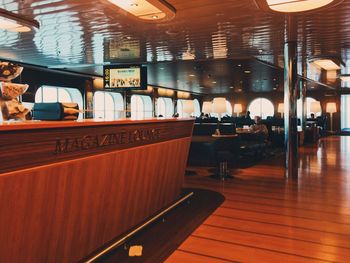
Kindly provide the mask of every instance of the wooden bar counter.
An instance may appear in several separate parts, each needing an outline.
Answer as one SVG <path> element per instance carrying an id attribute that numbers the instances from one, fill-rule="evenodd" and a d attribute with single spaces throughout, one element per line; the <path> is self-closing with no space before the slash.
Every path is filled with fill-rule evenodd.
<path id="1" fill-rule="evenodd" d="M 103 121 L 48 122 L 1 123 L 0 129 L 0 262 L 77 262 L 142 222 L 179 198 L 183 182 L 193 126 L 193 119 L 153 119 L 140 121 L 122 120 L 109 122 Z"/>

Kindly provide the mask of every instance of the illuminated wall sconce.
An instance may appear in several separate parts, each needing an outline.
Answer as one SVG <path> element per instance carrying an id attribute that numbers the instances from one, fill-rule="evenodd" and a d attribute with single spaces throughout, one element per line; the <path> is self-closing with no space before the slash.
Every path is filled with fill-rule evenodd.
<path id="1" fill-rule="evenodd" d="M 183 112 L 188 114 L 191 117 L 194 112 L 194 104 L 193 100 L 184 100 L 183 103 Z"/>
<path id="2" fill-rule="evenodd" d="M 203 102 L 202 111 L 204 114 L 208 114 L 212 113 L 212 102 L 208 101 L 204 101 L 206 102 Z"/>
<path id="3" fill-rule="evenodd" d="M 332 102 L 328 102 L 330 103 L 327 103 L 326 108 L 326 112 L 329 113 L 330 113 L 330 126 L 332 132 L 333 130 L 333 113 L 336 113 L 337 111 L 336 107 L 336 103 Z"/>
<path id="4" fill-rule="evenodd" d="M 93 81 L 93 85 L 94 89 L 102 90 L 104 86 L 103 85 L 103 78 L 94 78 Z"/>
<path id="5" fill-rule="evenodd" d="M 344 0 L 287 0 L 255 0 L 256 3 L 259 8 L 266 11 L 272 11 L 286 13 L 290 13 L 310 11 L 317 10 L 321 8 L 327 8 L 341 3 Z"/>
<path id="6" fill-rule="evenodd" d="M 176 9 L 164 0 L 106 0 L 124 10 L 134 17 L 140 20 L 151 22 L 159 22 L 165 20 L 167 21 L 175 17 Z"/>
<path id="7" fill-rule="evenodd" d="M 285 117 L 284 116 L 284 103 L 279 103 L 278 106 L 277 112 L 281 114 L 281 118 Z"/>
<path id="8" fill-rule="evenodd" d="M 321 109 L 321 105 L 319 101 L 313 101 L 315 102 L 311 102 L 310 107 L 310 112 L 314 113 L 316 116 L 316 114 L 321 112 L 322 111 Z"/>
<path id="9" fill-rule="evenodd" d="M 13 13 L 4 9 L 0 8 L 0 29 L 2 29 L 14 32 L 29 32 L 34 29 L 39 29 L 40 25 L 38 21 L 19 14 Z"/>
<path id="10" fill-rule="evenodd" d="M 221 115 L 226 112 L 227 112 L 226 102 L 226 98 L 222 97 L 218 97 L 213 99 L 213 109 L 212 107 L 213 112 L 218 114 L 218 120 L 221 121 Z"/>
<path id="11" fill-rule="evenodd" d="M 178 99 L 189 99 L 191 96 L 192 95 L 188 92 L 186 92 L 178 91 L 177 94 Z"/>
<path id="12" fill-rule="evenodd" d="M 170 89 L 158 88 L 158 96 L 163 97 L 173 97 L 174 95 L 174 91 Z"/>
<path id="13" fill-rule="evenodd" d="M 218 97 L 213 99 L 213 108 L 212 106 L 213 113 L 217 113 L 218 115 L 217 129 L 216 130 L 214 134 L 215 135 L 220 135 L 220 128 L 221 116 L 226 112 L 227 112 L 226 98 L 222 97 Z"/>
<path id="14" fill-rule="evenodd" d="M 242 104 L 234 104 L 234 109 L 233 110 L 235 114 L 236 112 L 237 116 L 238 118 L 239 116 L 239 114 L 243 111 L 242 108 Z"/>

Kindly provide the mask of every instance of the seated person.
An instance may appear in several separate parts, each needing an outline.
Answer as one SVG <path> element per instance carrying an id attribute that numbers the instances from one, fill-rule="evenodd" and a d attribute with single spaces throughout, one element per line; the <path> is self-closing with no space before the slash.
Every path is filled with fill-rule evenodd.
<path id="1" fill-rule="evenodd" d="M 247 120 L 251 120 L 250 111 L 247 111 L 245 115 L 245 119 Z"/>
<path id="2" fill-rule="evenodd" d="M 261 117 L 257 116 L 255 118 L 255 124 L 254 124 L 250 126 L 250 130 L 251 132 L 260 136 L 265 140 L 267 140 L 268 136 L 268 130 L 266 126 L 266 125 L 261 123 L 262 120 Z"/>

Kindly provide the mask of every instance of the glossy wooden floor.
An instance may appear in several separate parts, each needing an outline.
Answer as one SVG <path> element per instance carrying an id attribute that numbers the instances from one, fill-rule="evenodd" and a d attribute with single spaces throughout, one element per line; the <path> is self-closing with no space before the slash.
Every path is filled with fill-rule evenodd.
<path id="1" fill-rule="evenodd" d="M 200 175 L 186 178 L 186 186 L 212 189 L 225 194 L 226 200 L 168 259 L 167 263 L 176 262 L 288 262 L 350 262 L 350 137 L 329 137 L 322 140 L 316 145 L 301 148 L 300 160 L 299 179 L 295 181 L 283 179 L 282 158 L 277 158 L 250 168 L 243 169 L 236 171 L 236 179 L 222 183 L 205 176 L 209 172 L 205 169 L 198 169 Z"/>

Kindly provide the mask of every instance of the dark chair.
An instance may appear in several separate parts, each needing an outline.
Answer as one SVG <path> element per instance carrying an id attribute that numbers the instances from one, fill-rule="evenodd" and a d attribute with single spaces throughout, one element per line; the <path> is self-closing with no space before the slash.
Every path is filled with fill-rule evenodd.
<path id="1" fill-rule="evenodd" d="M 233 178 L 229 173 L 228 167 L 237 167 L 240 154 L 240 141 L 239 137 L 227 137 L 223 136 L 216 139 L 214 146 L 214 150 L 216 159 L 217 167 L 217 171 L 212 177 L 223 180 L 230 178 Z"/>

